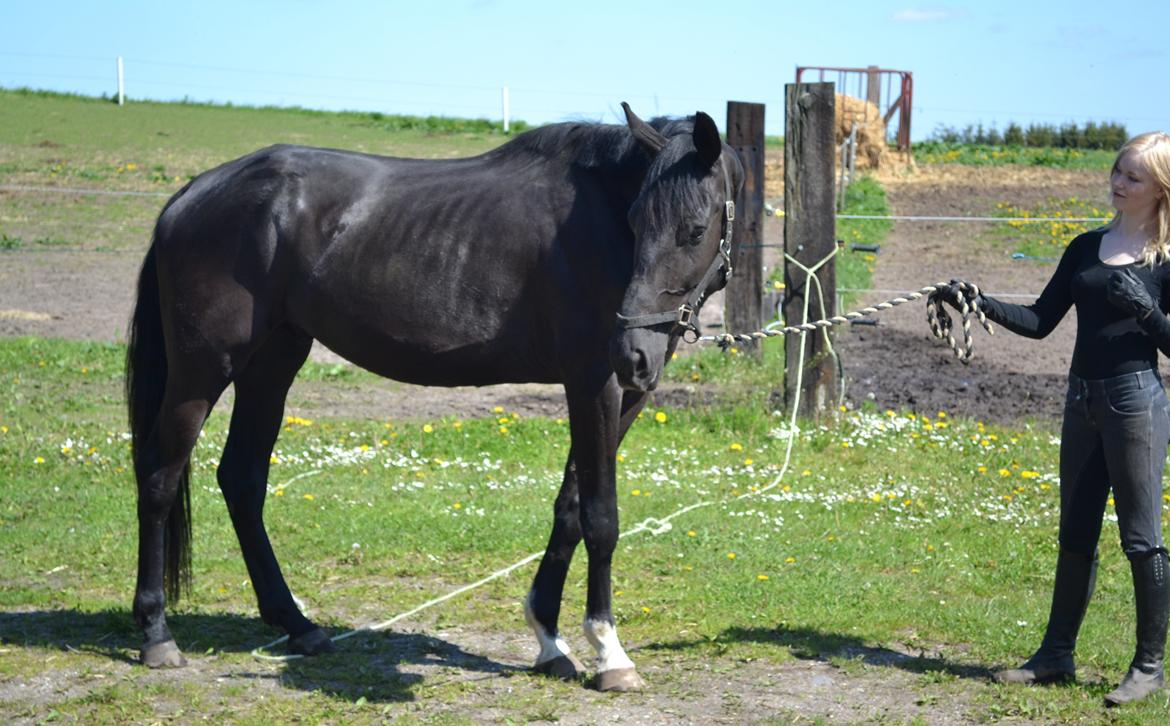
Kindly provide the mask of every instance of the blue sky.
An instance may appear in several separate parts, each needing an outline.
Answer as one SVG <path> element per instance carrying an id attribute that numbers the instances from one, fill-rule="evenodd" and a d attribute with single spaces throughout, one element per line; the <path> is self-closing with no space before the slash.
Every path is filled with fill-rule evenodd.
<path id="1" fill-rule="evenodd" d="M 940 126 L 1119 121 L 1131 134 L 1170 127 L 1170 1 L 1124 2 L 967 0 L 945 4 L 850 0 L 789 2 L 744 0 L 643 2 L 524 0 L 329 0 L 202 0 L 198 2 L 80 2 L 0 0 L 0 87 L 25 86 L 98 95 L 116 91 L 115 57 L 125 57 L 126 91 L 130 98 L 175 99 L 493 118 L 501 117 L 501 88 L 508 85 L 512 118 L 541 123 L 573 118 L 617 122 L 624 99 L 643 117 L 709 112 L 723 127 L 727 100 L 765 103 L 767 133 L 782 134 L 784 85 L 793 81 L 796 66 L 882 67 L 912 72 L 914 81 L 913 138 L 920 141 Z"/>

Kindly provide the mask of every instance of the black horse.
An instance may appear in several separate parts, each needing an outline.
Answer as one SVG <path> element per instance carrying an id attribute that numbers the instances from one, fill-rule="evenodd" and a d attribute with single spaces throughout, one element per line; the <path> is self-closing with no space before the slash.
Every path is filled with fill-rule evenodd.
<path id="1" fill-rule="evenodd" d="M 540 640 L 536 670 L 572 678 L 584 671 L 557 633 L 563 583 L 576 546 L 584 538 L 589 559 L 585 635 L 598 653 L 599 688 L 635 689 L 642 684 L 617 637 L 611 612 L 610 566 L 618 534 L 615 452 L 682 333 L 695 330 L 692 320 L 704 298 L 727 282 L 734 197 L 743 181 L 743 168 L 708 116 L 646 124 L 624 104 L 628 125 L 560 124 L 533 130 L 477 158 L 438 161 L 391 158 L 287 145 L 267 148 L 204 173 L 185 186 L 162 209 L 141 272 L 129 339 L 126 384 L 138 492 L 139 556 L 133 615 L 146 634 L 141 659 L 151 668 L 186 664 L 165 623 L 165 601 L 177 599 L 190 580 L 189 454 L 214 403 L 229 384 L 236 386 L 229 433 L 217 475 L 265 621 L 287 631 L 291 652 L 311 655 L 332 649 L 331 640 L 299 611 L 281 573 L 262 522 L 270 455 L 282 423 L 286 394 L 315 339 L 354 363 L 383 376 L 416 384 L 445 386 L 557 381 L 566 388 L 572 441 L 550 539 L 526 601 L 526 618 Z"/>

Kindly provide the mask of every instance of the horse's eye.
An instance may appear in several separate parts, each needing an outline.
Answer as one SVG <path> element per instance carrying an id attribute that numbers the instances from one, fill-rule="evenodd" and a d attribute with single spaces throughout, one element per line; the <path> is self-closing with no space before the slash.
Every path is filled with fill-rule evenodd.
<path id="1" fill-rule="evenodd" d="M 689 238 L 692 243 L 696 244 L 702 241 L 707 231 L 705 227 L 701 226 L 694 226 L 691 230 Z"/>

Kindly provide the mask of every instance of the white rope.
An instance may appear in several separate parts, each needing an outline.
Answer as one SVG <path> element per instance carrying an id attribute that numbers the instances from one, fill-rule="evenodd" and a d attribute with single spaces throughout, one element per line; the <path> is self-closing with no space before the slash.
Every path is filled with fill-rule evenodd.
<path id="1" fill-rule="evenodd" d="M 835 219 L 856 220 L 912 221 L 969 222 L 1008 222 L 1031 223 L 1068 222 L 1086 223 L 1091 222 L 1108 222 L 1110 218 L 1084 217 L 1006 217 L 984 216 L 960 216 L 870 215 L 838 214 Z"/>
<path id="2" fill-rule="evenodd" d="M 1096 217 L 1012 217 L 977 216 L 887 215 L 836 214 L 834 218 L 844 220 L 918 221 L 959 222 L 1005 222 L 1028 223 L 1073 222 L 1077 223 L 1108 222 L 1110 218 Z M 88 188 L 55 187 L 1 184 L 0 191 L 38 193 L 54 193 L 84 195 L 158 197 L 170 197 L 174 192 L 123 191 Z"/>
<path id="3" fill-rule="evenodd" d="M 44 193 L 55 193 L 81 195 L 114 196 L 145 197 L 170 197 L 175 192 L 153 192 L 106 190 L 86 188 L 54 187 L 26 186 L 22 185 L 0 185 L 0 191 Z"/>

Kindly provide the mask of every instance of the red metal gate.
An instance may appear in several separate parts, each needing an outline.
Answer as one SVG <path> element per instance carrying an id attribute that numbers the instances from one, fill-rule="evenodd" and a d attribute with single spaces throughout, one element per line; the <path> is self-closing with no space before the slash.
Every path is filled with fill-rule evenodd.
<path id="1" fill-rule="evenodd" d="M 899 150 L 907 152 L 910 148 L 910 129 L 913 85 L 910 71 L 882 69 L 876 66 L 861 68 L 822 67 L 807 66 L 796 68 L 796 82 L 801 84 L 803 74 L 808 71 L 818 74 L 814 80 L 821 82 L 835 80 L 837 93 L 853 96 L 872 103 L 879 110 L 884 125 L 889 130 L 892 117 L 897 113 L 898 119 L 895 139 Z M 836 78 L 831 77 L 835 72 Z"/>

